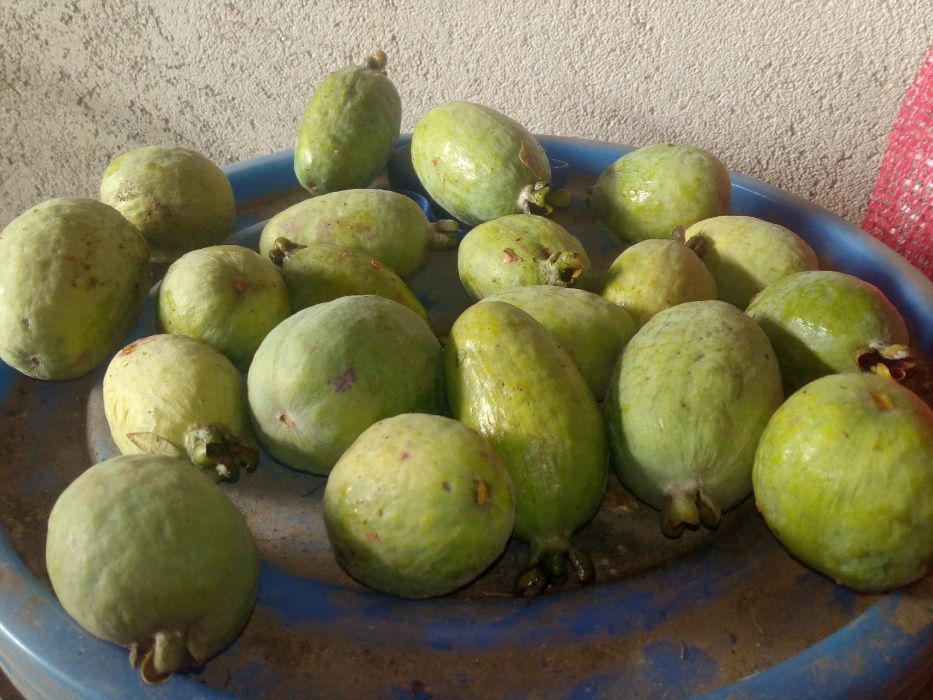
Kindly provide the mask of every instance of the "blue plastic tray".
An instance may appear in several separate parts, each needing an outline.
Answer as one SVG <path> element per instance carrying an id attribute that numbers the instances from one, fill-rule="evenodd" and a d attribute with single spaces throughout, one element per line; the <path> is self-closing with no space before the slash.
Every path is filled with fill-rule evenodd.
<path id="1" fill-rule="evenodd" d="M 0 468 L 4 473 L 0 517 L 0 665 L 29 698 L 408 697 L 576 697 L 843 698 L 892 696 L 923 681 L 933 664 L 933 580 L 882 596 L 858 595 L 803 568 L 778 545 L 748 501 L 727 515 L 718 533 L 687 533 L 681 541 L 668 542 L 659 533 L 656 513 L 634 501 L 612 478 L 603 509 L 579 537 L 595 560 L 602 583 L 524 601 L 502 595 L 524 552 L 514 543 L 493 571 L 473 587 L 445 599 L 411 603 L 365 590 L 343 576 L 331 560 L 319 513 L 322 479 L 293 472 L 265 458 L 259 469 L 228 489 L 257 534 L 263 556 L 259 604 L 242 638 L 203 669 L 177 676 L 159 687 L 145 687 L 128 663 L 125 650 L 93 638 L 69 619 L 49 590 L 42 557 L 47 513 L 59 492 L 91 462 L 115 454 L 99 405 L 102 370 L 75 382 L 43 383 L 27 379 L 0 365 Z M 933 356 L 933 285 L 890 250 L 829 212 L 750 178 L 733 175 L 733 212 L 761 217 L 788 226 L 810 241 L 825 266 L 854 274 L 879 286 L 903 313 L 921 350 Z M 296 196 L 290 152 L 284 152 L 227 166 L 241 212 L 235 241 L 255 245 L 262 220 Z M 548 156 L 570 163 L 569 184 L 578 196 L 561 221 L 584 241 L 602 269 L 621 250 L 590 223 L 580 194 L 601 170 L 629 149 L 617 145 L 542 137 Z M 411 284 L 430 310 L 440 333 L 467 303 L 454 273 L 455 252 L 437 253 Z M 403 141 L 390 169 L 392 187 L 417 191 Z M 151 304 L 133 337 L 155 332 Z"/>

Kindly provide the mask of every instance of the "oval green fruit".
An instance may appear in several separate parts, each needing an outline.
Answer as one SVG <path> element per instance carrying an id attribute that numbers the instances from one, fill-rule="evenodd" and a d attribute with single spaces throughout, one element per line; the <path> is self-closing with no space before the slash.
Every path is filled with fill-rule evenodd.
<path id="1" fill-rule="evenodd" d="M 442 248 L 456 246 L 456 240 L 443 232 L 451 229 L 451 221 L 429 222 L 419 206 L 409 197 L 389 190 L 369 189 L 357 189 L 335 192 L 300 202 L 274 216 L 265 226 L 260 236 L 259 250 L 262 255 L 268 256 L 278 238 L 286 238 L 297 244 L 306 245 L 325 243 L 360 252 L 387 265 L 402 279 L 408 279 L 423 267 L 427 259 L 429 248 Z"/>
<path id="2" fill-rule="evenodd" d="M 792 395 L 774 415 L 761 438 L 755 458 L 753 477 L 756 504 L 772 531 L 794 556 L 823 574 L 860 591 L 883 591 L 905 585 L 928 575 L 933 563 L 933 412 L 921 399 L 889 378 L 864 373 L 831 375 L 813 381 Z"/>
<path id="3" fill-rule="evenodd" d="M 49 518 L 45 560 L 54 592 L 68 614 L 93 635 L 130 648 L 130 659 L 148 683 L 160 682 L 178 670 L 202 664 L 231 644 L 245 627 L 257 598 L 259 562 L 255 541 L 242 515 L 221 489 L 183 460 L 147 455 L 116 456 L 90 468 L 69 485 L 57 500 Z"/>
<path id="4" fill-rule="evenodd" d="M 833 373 L 856 372 L 871 366 L 892 366 L 893 373 L 898 377 L 898 364 L 907 357 L 908 333 L 903 319 L 890 301 L 874 286 L 855 277 L 837 271 L 804 271 L 787 276 L 763 289 L 749 304 L 747 312 L 766 332 L 777 355 L 786 389 L 789 393 L 822 376 Z"/>
<path id="5" fill-rule="evenodd" d="M 114 441 L 122 454 L 148 453 L 176 457 L 187 456 L 194 465 L 215 471 L 219 477 L 235 480 L 241 469 L 253 470 L 258 462 L 258 449 L 251 429 L 245 386 L 242 376 L 227 358 L 209 346 L 186 336 L 162 334 L 146 337 L 126 346 L 112 358 L 103 381 L 103 398 L 105 414 Z"/>
<path id="6" fill-rule="evenodd" d="M 568 353 L 598 400 L 602 399 L 612 373 L 622 349 L 638 328 L 626 309 L 590 292 L 547 285 L 519 287 L 487 297 L 483 301 L 499 301 L 511 304 L 523 310 L 541 324 Z"/>
<path id="7" fill-rule="evenodd" d="M 715 278 L 719 298 L 744 310 L 755 295 L 769 285 L 793 273 L 818 269 L 818 260 L 812 248 L 799 236 L 783 226 L 749 216 L 718 216 L 695 223 L 685 231 L 686 241 L 701 239 L 704 245 L 703 262 Z"/>
<path id="8" fill-rule="evenodd" d="M 450 214 L 471 225 L 508 215 L 521 213 L 549 215 L 555 209 L 569 205 L 569 194 L 562 190 L 551 190 L 550 162 L 537 139 L 518 123 L 493 109 L 473 103 L 456 101 L 441 104 L 430 109 L 417 123 L 412 134 L 411 149 L 412 164 L 420 182 L 431 197 Z"/>
<path id="9" fill-rule="evenodd" d="M 299 126 L 294 147 L 294 170 L 299 183 L 314 195 L 342 190 L 367 187 L 386 164 L 399 137 L 401 121 L 401 100 L 395 87 L 385 74 L 386 56 L 381 50 L 368 58 L 364 66 L 347 66 L 327 75 L 314 92 L 306 107 Z"/>
<path id="10" fill-rule="evenodd" d="M 153 260 L 161 262 L 170 261 L 190 250 L 219 243 L 231 233 L 236 215 L 232 186 L 223 171 L 200 153 L 187 149 L 175 147 L 150 146 L 132 150 L 116 157 L 105 170 L 100 186 L 100 200 L 115 208 L 143 234 L 148 242 Z"/>
<path id="11" fill-rule="evenodd" d="M 439 597 L 465 585 L 482 573 L 503 552 L 514 524 L 514 496 L 511 481 L 503 463 L 486 439 L 456 420 L 435 415 L 404 414 L 376 422 L 355 440 L 329 474 L 323 502 L 325 524 L 339 564 L 353 577 L 370 588 L 409 598 Z"/>
<path id="12" fill-rule="evenodd" d="M 82 376 L 102 363 L 112 353 L 137 320 L 151 284 L 149 252 L 145 239 L 113 207 L 88 199 L 63 198 L 46 201 L 18 216 L 0 234 L 0 359 L 26 375 L 40 379 L 61 380 Z"/>
<path id="13" fill-rule="evenodd" d="M 682 303 L 715 299 L 717 295 L 717 286 L 713 276 L 693 249 L 676 240 L 664 240 L 648 239 L 635 244 L 623 251 L 611 265 L 607 273 L 602 296 L 626 309 L 640 328 L 660 311 Z"/>
<path id="14" fill-rule="evenodd" d="M 589 557 L 571 545 L 571 535 L 594 515 L 603 497 L 607 475 L 607 444 L 603 420 L 594 396 L 568 354 L 537 321 L 517 307 L 501 301 L 488 301 L 468 307 L 453 325 L 445 351 L 448 394 L 452 415 L 487 438 L 506 465 L 515 490 L 515 536 L 531 545 L 529 564 L 516 580 L 516 591 L 520 593 L 566 579 L 568 561 L 580 583 L 591 581 L 595 573 Z"/>
<path id="15" fill-rule="evenodd" d="M 574 286 L 585 289 L 592 285 L 592 264 L 582 244 L 562 226 L 544 217 L 525 214 L 513 214 L 482 223 L 469 231 L 460 243 L 457 260 L 459 277 L 467 294 L 475 300 L 515 287 L 546 284 L 564 287 Z"/>
<path id="16" fill-rule="evenodd" d="M 424 320 L 405 306 L 379 296 L 365 295 L 344 297 L 303 309 L 282 322 L 266 337 L 255 356 L 248 374 L 248 396 L 253 419 L 260 441 L 274 457 L 294 469 L 327 475 L 342 454 L 362 432 L 378 420 L 403 413 L 442 413 L 443 403 L 443 370 L 441 346 Z"/>
<path id="17" fill-rule="evenodd" d="M 324 243 L 316 243 L 310 246 L 303 246 L 283 238 L 278 238 L 269 254 L 273 261 L 280 267 L 293 311 L 297 311 L 316 304 L 351 295 L 378 295 L 402 304 L 416 313 L 426 321 L 430 319 L 424 307 L 407 285 L 386 265 L 364 254 L 338 246 Z"/>
<path id="18" fill-rule="evenodd" d="M 650 238 L 668 238 L 674 229 L 680 226 L 687 227 L 701 220 L 726 214 L 729 208 L 731 191 L 729 174 L 722 162 L 706 151 L 684 145 L 658 144 L 635 150 L 618 159 L 601 174 L 590 195 L 589 203 L 595 217 L 619 243 L 634 243 Z"/>
<path id="19" fill-rule="evenodd" d="M 158 319 L 165 332 L 184 335 L 205 343 L 223 354 L 241 370 L 245 370 L 265 335 L 291 313 L 288 290 L 277 268 L 252 250 L 237 245 L 222 245 L 208 247 L 187 253 L 173 263 L 160 284 L 158 296 Z"/>
<path id="20" fill-rule="evenodd" d="M 751 492 L 751 474 L 756 444 L 770 417 L 782 401 L 781 379 L 775 355 L 764 332 L 750 319 L 732 305 L 716 300 L 683 303 L 659 313 L 641 328 L 627 344 L 610 384 L 605 404 L 608 429 L 617 472 L 622 482 L 639 498 L 662 512 L 662 530 L 669 536 L 679 536 L 686 525 L 717 526 L 721 512 L 735 506 Z"/>

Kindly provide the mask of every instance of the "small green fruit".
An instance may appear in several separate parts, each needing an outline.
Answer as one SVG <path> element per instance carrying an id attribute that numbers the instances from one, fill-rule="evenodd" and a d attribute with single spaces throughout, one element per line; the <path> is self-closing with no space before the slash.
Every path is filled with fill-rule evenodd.
<path id="1" fill-rule="evenodd" d="M 444 595 L 472 581 L 490 565 L 503 550 L 511 534 L 514 521 L 514 496 L 509 474 L 489 443 L 476 432 L 452 419 L 433 415 L 404 414 L 376 422 L 355 440 L 330 473 L 324 495 L 324 519 L 339 564 L 354 578 L 374 589 L 409 598 L 422 598 Z"/>
<path id="2" fill-rule="evenodd" d="M 256 600 L 260 564 L 255 541 L 242 515 L 221 489 L 183 460 L 147 455 L 116 456 L 90 468 L 69 485 L 57 500 L 49 518 L 45 558 L 53 590 L 66 611 L 83 627 L 95 636 L 130 648 L 130 660 L 148 684 L 164 681 L 174 672 L 202 664 L 231 644 L 245 627 Z"/>

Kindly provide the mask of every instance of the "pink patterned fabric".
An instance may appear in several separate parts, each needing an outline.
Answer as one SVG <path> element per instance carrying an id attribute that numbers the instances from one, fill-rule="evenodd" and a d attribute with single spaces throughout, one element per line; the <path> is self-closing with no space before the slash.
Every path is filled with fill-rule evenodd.
<path id="1" fill-rule="evenodd" d="M 862 228 L 889 246 L 933 280 L 933 48 L 931 48 L 914 81 L 906 93 L 892 129 L 887 150 L 882 160 L 873 193 L 870 197 Z"/>

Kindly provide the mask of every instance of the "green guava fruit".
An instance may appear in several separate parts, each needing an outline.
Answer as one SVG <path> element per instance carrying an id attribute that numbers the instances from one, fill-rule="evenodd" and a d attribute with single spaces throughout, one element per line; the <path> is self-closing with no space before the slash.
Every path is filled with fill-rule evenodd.
<path id="1" fill-rule="evenodd" d="M 513 214 L 482 223 L 468 232 L 461 242 L 458 251 L 458 273 L 466 293 L 475 300 L 515 287 L 546 284 L 564 287 L 590 288 L 592 281 L 592 264 L 582 244 L 562 226 L 544 217 L 525 214 Z"/>
<path id="2" fill-rule="evenodd" d="M 434 107 L 422 116 L 413 130 L 411 144 L 411 160 L 415 173 L 429 195 L 450 214 L 471 226 L 514 213 L 550 215 L 554 209 L 569 207 L 570 199 L 568 191 L 552 189 L 550 164 L 546 154 L 535 137 L 514 120 L 488 107 L 466 102 L 447 102 Z"/>
<path id="3" fill-rule="evenodd" d="M 623 251 L 611 265 L 607 273 L 602 293 L 603 297 L 625 308 L 640 327 L 660 311 L 685 302 L 717 299 L 717 282 L 693 248 L 675 240 L 648 239 L 635 244 Z"/>
<path id="4" fill-rule="evenodd" d="M 275 242 L 269 256 L 280 268 L 288 293 L 292 310 L 297 311 L 310 306 L 350 295 L 378 295 L 402 304 L 416 313 L 426 321 L 430 319 L 424 307 L 408 286 L 386 265 L 364 254 L 338 246 L 322 243 L 316 243 L 310 246 L 299 245 L 285 238 L 279 238 Z"/>
<path id="5" fill-rule="evenodd" d="M 458 241 L 448 233 L 456 230 L 456 223 L 448 219 L 430 223 L 419 206 L 407 196 L 387 190 L 371 189 L 354 189 L 335 192 L 300 202 L 274 216 L 265 226 L 260 236 L 259 250 L 262 255 L 268 256 L 278 238 L 286 238 L 300 245 L 325 243 L 360 252 L 388 266 L 402 279 L 409 279 L 422 268 L 427 260 L 429 250 L 455 247 Z"/>
<path id="6" fill-rule="evenodd" d="M 669 537 L 679 537 L 687 525 L 714 527 L 719 523 L 721 512 L 738 504 L 752 491 L 751 474 L 756 444 L 772 414 L 782 402 L 781 379 L 775 355 L 764 332 L 753 321 L 731 304 L 715 300 L 683 303 L 657 314 L 636 333 L 624 350 L 611 381 L 604 406 L 615 466 L 621 481 L 642 501 L 662 511 L 661 529 Z"/>
<path id="7" fill-rule="evenodd" d="M 793 273 L 818 269 L 818 260 L 812 248 L 799 236 L 783 226 L 749 216 L 718 216 L 698 222 L 687 229 L 684 235 L 687 241 L 702 240 L 704 244 L 703 262 L 715 278 L 719 299 L 733 304 L 744 311 L 753 296 L 769 285 Z"/>
<path id="8" fill-rule="evenodd" d="M 879 289 L 855 277 L 837 271 L 806 271 L 789 275 L 768 286 L 753 298 L 746 311 L 766 332 L 777 355 L 787 394 L 824 375 L 872 369 L 888 373 L 896 379 L 902 379 L 912 363 L 907 347 L 909 337 L 903 318 Z"/>
<path id="9" fill-rule="evenodd" d="M 634 243 L 651 238 L 667 238 L 677 226 L 687 227 L 701 220 L 726 214 L 729 209 L 731 191 L 729 173 L 721 161 L 706 151 L 684 145 L 658 144 L 637 149 L 618 159 L 601 174 L 591 192 L 589 203 L 595 217 L 619 243 Z"/>
<path id="10" fill-rule="evenodd" d="M 150 336 L 131 343 L 118 352 L 110 362 L 103 380 L 103 399 L 106 418 L 115 444 L 122 454 L 146 453 L 174 457 L 186 457 L 197 466 L 213 472 L 220 478 L 237 480 L 241 469 L 252 471 L 258 463 L 257 445 L 251 429 L 245 384 L 239 372 L 226 357 L 204 343 L 184 336 L 163 334 Z"/>
<path id="11" fill-rule="evenodd" d="M 258 438 L 274 458 L 295 469 L 326 476 L 350 444 L 375 421 L 403 413 L 441 413 L 444 406 L 442 348 L 425 321 L 407 307 L 377 295 L 347 296 L 300 310 L 271 331 L 256 353 L 247 377 L 249 403 Z"/>
<path id="12" fill-rule="evenodd" d="M 250 249 L 234 245 L 219 245 L 188 252 L 171 265 L 161 283 L 158 296 L 158 319 L 165 332 L 184 335 L 206 343 L 223 354 L 241 370 L 245 370 L 260 343 L 268 332 L 291 313 L 288 291 L 280 273 L 272 263 Z"/>
<path id="13" fill-rule="evenodd" d="M 201 154 L 188 149 L 173 147 L 150 146 L 131 150 L 115 158 L 104 171 L 100 187 L 100 200 L 115 208 L 143 234 L 148 242 L 153 261 L 170 261 L 191 250 L 219 243 L 231 233 L 236 215 L 234 197 L 231 185 L 225 174 L 213 163 Z"/>
<path id="14" fill-rule="evenodd" d="M 607 443 L 603 419 L 592 392 L 571 359 L 542 325 L 516 306 L 500 301 L 484 301 L 465 310 L 453 325 L 445 350 L 448 395 L 452 415 L 485 437 L 505 463 L 515 489 L 515 537 L 530 544 L 529 563 L 515 581 L 516 593 L 535 592 L 566 579 L 568 560 L 577 580 L 584 584 L 594 579 L 595 570 L 588 556 L 571 544 L 572 533 L 590 520 L 600 505 L 607 479 Z"/>
<path id="15" fill-rule="evenodd" d="M 19 215 L 0 234 L 0 359 L 26 375 L 39 379 L 62 380 L 80 377 L 104 362 L 137 321 L 151 284 L 149 252 L 145 239 L 114 208 L 90 199 L 63 198 L 46 201 Z"/>
<path id="16" fill-rule="evenodd" d="M 597 399 L 602 400 L 614 367 L 624 346 L 637 330 L 636 324 L 625 309 L 595 294 L 583 290 L 544 285 L 518 287 L 487 297 L 483 301 L 501 301 L 517 306 L 538 321 L 568 353 Z"/>
<path id="17" fill-rule="evenodd" d="M 757 506 L 774 534 L 795 557 L 835 581 L 861 591 L 882 591 L 906 585 L 929 574 L 933 561 L 933 411 L 918 396 L 889 378 L 866 373 L 829 375 L 811 382 L 788 398 L 770 420 L 758 446 L 752 476 Z"/>
<path id="18" fill-rule="evenodd" d="M 323 501 L 325 525 L 338 562 L 349 575 L 370 588 L 408 598 L 424 598 L 444 595 L 469 583 L 490 566 L 504 549 L 513 529 L 515 501 L 511 480 L 502 462 L 488 442 L 475 431 L 450 418 L 423 414 L 404 414 L 378 421 L 361 434 L 348 448 L 329 475 Z"/>
<path id="19" fill-rule="evenodd" d="M 258 595 L 259 561 L 255 540 L 241 513 L 214 483 L 183 460 L 151 455 L 123 455 L 89 467 L 58 498 L 49 516 L 45 563 L 55 593 L 66 612 L 93 635 L 130 648 L 130 659 L 147 683 L 157 683 L 190 666 L 199 666 L 231 644 L 246 626 Z"/>
<path id="20" fill-rule="evenodd" d="M 365 66 L 348 65 L 327 75 L 314 92 L 306 107 L 298 129 L 294 147 L 294 170 L 299 183 L 314 195 L 341 190 L 367 187 L 386 164 L 399 137 L 401 121 L 401 101 L 395 86 L 385 75 L 386 55 L 380 50 L 366 59 Z"/>

